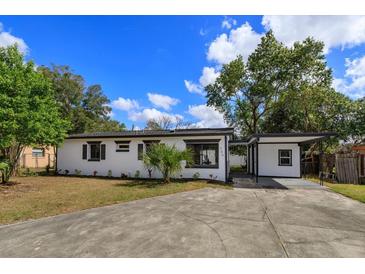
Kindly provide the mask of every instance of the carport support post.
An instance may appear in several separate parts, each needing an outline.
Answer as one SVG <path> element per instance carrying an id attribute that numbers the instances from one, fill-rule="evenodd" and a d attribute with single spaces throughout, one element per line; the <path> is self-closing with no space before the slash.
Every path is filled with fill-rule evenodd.
<path id="1" fill-rule="evenodd" d="M 320 185 L 323 186 L 323 165 L 322 156 L 323 154 L 322 141 L 319 141 L 319 173 Z"/>
<path id="2" fill-rule="evenodd" d="M 258 164 L 259 166 L 258 155 L 258 151 L 259 145 L 257 141 L 256 146 L 256 164 L 255 166 L 256 170 L 255 175 L 256 173 L 256 183 L 258 183 L 258 166 L 259 168 Z"/>

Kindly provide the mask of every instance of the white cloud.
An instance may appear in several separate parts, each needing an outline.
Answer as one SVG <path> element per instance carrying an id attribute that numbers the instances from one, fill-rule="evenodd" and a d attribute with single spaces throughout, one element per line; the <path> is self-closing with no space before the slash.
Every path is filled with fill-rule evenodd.
<path id="1" fill-rule="evenodd" d="M 199 79 L 199 84 L 192 82 L 193 81 L 184 80 L 185 85 L 187 89 L 190 93 L 195 93 L 200 95 L 204 95 L 205 94 L 204 87 L 215 82 L 215 81 L 219 75 L 219 72 L 216 71 L 215 68 L 211 67 L 204 67 L 202 73 L 201 77 Z"/>
<path id="2" fill-rule="evenodd" d="M 226 16 L 222 22 L 221 27 L 223 28 L 230 29 L 237 24 L 237 21 L 235 19 L 227 17 Z"/>
<path id="3" fill-rule="evenodd" d="M 185 80 L 184 79 L 185 86 L 190 93 L 194 93 L 202 95 L 204 91 L 203 90 L 201 86 L 192 82 L 193 81 Z"/>
<path id="4" fill-rule="evenodd" d="M 151 119 L 159 119 L 163 117 L 167 117 L 170 118 L 173 123 L 175 123 L 179 120 L 183 119 L 183 116 L 178 114 L 172 114 L 164 112 L 160 112 L 160 111 L 154 108 L 146 108 L 139 112 L 131 112 L 128 114 L 128 118 L 133 121 L 147 121 Z"/>
<path id="5" fill-rule="evenodd" d="M 290 46 L 296 41 L 303 40 L 309 36 L 322 41 L 325 43 L 325 51 L 327 52 L 332 48 L 337 47 L 346 48 L 350 48 L 365 42 L 365 16 L 263 16 L 262 23 L 266 30 L 272 29 L 277 39 Z"/>
<path id="6" fill-rule="evenodd" d="M 224 64 L 229 62 L 236 58 L 240 54 L 246 60 L 251 52 L 253 52 L 260 41 L 262 35 L 255 32 L 252 28 L 250 24 L 247 22 L 239 27 L 230 31 L 229 35 L 224 33 L 219 36 L 210 44 L 207 55 L 208 60 L 217 62 L 219 64 Z"/>
<path id="7" fill-rule="evenodd" d="M 171 109 L 171 106 L 173 106 L 179 103 L 179 100 L 166 95 L 163 95 L 155 93 L 148 93 L 147 95 L 149 100 L 154 106 L 163 108 L 163 109 L 167 110 Z"/>
<path id="8" fill-rule="evenodd" d="M 139 105 L 137 101 L 132 99 L 126 99 L 122 97 L 119 97 L 118 99 L 111 102 L 111 105 L 113 108 L 125 111 L 129 111 L 134 109 L 138 109 L 139 107 Z"/>
<path id="9" fill-rule="evenodd" d="M 346 66 L 345 77 L 344 79 L 338 78 L 334 79 L 333 86 L 336 90 L 341 92 L 345 94 L 354 99 L 361 98 L 365 96 L 365 55 L 361 57 L 351 60 L 348 58 L 345 59 L 345 68 Z"/>
<path id="10" fill-rule="evenodd" d="M 195 126 L 203 128 L 210 127 L 226 127 L 227 125 L 224 120 L 223 116 L 224 115 L 213 108 L 205 105 L 195 105 L 193 106 L 189 106 L 188 109 L 188 113 L 198 120 L 200 120 L 198 122 L 194 124 Z"/>
<path id="11" fill-rule="evenodd" d="M 199 82 L 202 87 L 205 87 L 209 85 L 210 84 L 214 83 L 218 76 L 219 76 L 219 72 L 216 72 L 214 68 L 210 67 L 204 67 L 202 72 L 202 76 L 200 77 Z"/>
<path id="12" fill-rule="evenodd" d="M 7 32 L 3 31 L 3 26 L 1 22 L 0 24 L 0 47 L 7 47 L 16 44 L 18 47 L 19 51 L 25 54 L 28 52 L 28 47 L 24 41 L 24 40 L 18 37 L 13 36 L 10 32 Z"/>

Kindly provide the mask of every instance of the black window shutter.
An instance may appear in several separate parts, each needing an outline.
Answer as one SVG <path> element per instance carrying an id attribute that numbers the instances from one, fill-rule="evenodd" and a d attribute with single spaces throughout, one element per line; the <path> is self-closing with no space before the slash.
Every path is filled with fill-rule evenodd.
<path id="1" fill-rule="evenodd" d="M 101 160 L 105 160 L 106 156 L 106 145 L 105 144 L 101 144 Z"/>
<path id="2" fill-rule="evenodd" d="M 87 144 L 83 144 L 82 147 L 82 159 L 87 159 Z"/>
<path id="3" fill-rule="evenodd" d="M 138 144 L 138 155 L 137 156 L 138 160 L 143 160 L 143 144 Z"/>

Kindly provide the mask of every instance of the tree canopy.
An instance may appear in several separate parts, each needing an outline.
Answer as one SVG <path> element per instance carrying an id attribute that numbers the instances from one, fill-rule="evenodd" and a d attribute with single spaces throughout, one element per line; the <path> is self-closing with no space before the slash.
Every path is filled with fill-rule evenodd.
<path id="1" fill-rule="evenodd" d="M 62 142 L 70 125 L 67 119 L 62 117 L 60 107 L 55 99 L 55 95 L 52 84 L 47 77 L 37 71 L 33 62 L 26 62 L 23 55 L 19 51 L 16 46 L 5 48 L 0 48 L 0 146 L 1 154 L 9 161 L 12 169 L 13 169 L 23 147 L 30 145 L 56 145 Z"/>
<path id="2" fill-rule="evenodd" d="M 158 118 L 150 119 L 146 122 L 146 126 L 145 129 L 152 130 L 168 130 L 188 128 L 194 128 L 195 126 L 194 124 L 188 121 L 185 121 L 181 118 L 175 117 L 174 119 L 168 116 L 162 116 Z"/>
<path id="3" fill-rule="evenodd" d="M 303 41 L 294 43 L 293 47 L 288 47 L 278 41 L 270 30 L 263 38 L 255 50 L 248 58 L 246 63 L 241 56 L 227 64 L 223 65 L 219 76 L 214 83 L 209 85 L 205 88 L 207 93 L 207 104 L 222 112 L 227 122 L 241 130 L 242 135 L 264 132 L 285 132 L 300 131 L 304 132 L 317 131 L 336 131 L 345 140 L 350 134 L 351 130 L 350 121 L 357 124 L 351 117 L 358 110 L 363 109 L 363 103 L 359 102 L 358 107 L 354 107 L 354 102 L 344 95 L 336 91 L 332 87 L 333 78 L 331 69 L 327 65 L 323 51 L 324 47 L 323 43 L 312 38 L 308 38 Z M 359 122 L 362 117 L 360 113 L 356 116 Z"/>
<path id="4" fill-rule="evenodd" d="M 62 117 L 63 117 L 71 121 L 72 125 L 68 133 L 77 133 L 103 131 L 120 131 L 125 129 L 125 124 L 119 122 L 110 118 L 111 110 L 109 106 L 110 101 L 104 94 L 101 85 L 96 84 L 87 87 L 82 76 L 74 73 L 69 66 L 60 66 L 54 65 L 50 68 L 44 66 L 37 68 L 52 82 L 55 92 L 55 97 L 61 108 Z"/>

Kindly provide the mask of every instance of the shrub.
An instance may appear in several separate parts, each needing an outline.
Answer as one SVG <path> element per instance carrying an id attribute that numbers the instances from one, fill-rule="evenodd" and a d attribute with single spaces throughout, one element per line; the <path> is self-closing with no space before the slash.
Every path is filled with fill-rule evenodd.
<path id="1" fill-rule="evenodd" d="M 128 175 L 122 172 L 121 174 L 121 178 L 128 178 Z"/>
<path id="2" fill-rule="evenodd" d="M 77 169 L 75 169 L 75 174 L 78 176 L 80 176 L 82 171 Z"/>
<path id="3" fill-rule="evenodd" d="M 108 170 L 107 176 L 110 177 L 112 177 L 112 170 Z"/>
<path id="4" fill-rule="evenodd" d="M 146 167 L 159 170 L 162 174 L 164 182 L 169 183 L 172 175 L 182 170 L 181 162 L 185 160 L 189 163 L 192 161 L 192 154 L 190 150 L 186 150 L 180 151 L 175 146 L 171 146 L 164 144 L 152 144 L 149 149 L 145 155 L 143 160 Z"/>
<path id="5" fill-rule="evenodd" d="M 26 168 L 26 169 L 23 173 L 22 175 L 25 176 L 37 176 L 37 173 L 33 171 L 30 170 L 30 168 Z"/>
<path id="6" fill-rule="evenodd" d="M 69 170 L 65 169 L 64 173 L 65 171 L 65 175 L 68 175 L 69 174 Z"/>
<path id="7" fill-rule="evenodd" d="M 150 179 L 152 177 L 152 173 L 153 169 L 152 168 L 149 168 L 147 169 L 149 176 Z"/>
<path id="8" fill-rule="evenodd" d="M 4 162 L 0 162 L 0 168 L 1 178 L 1 182 L 4 182 L 5 183 L 9 181 L 10 177 L 10 166 L 8 162 L 2 161 Z"/>
<path id="9" fill-rule="evenodd" d="M 201 173 L 197 172 L 193 174 L 193 179 L 196 180 L 200 178 L 200 174 Z"/>
<path id="10" fill-rule="evenodd" d="M 139 177 L 140 179 L 140 171 L 138 170 L 136 170 L 134 177 L 138 179 Z"/>
<path id="11" fill-rule="evenodd" d="M 93 176 L 97 176 L 98 171 L 94 170 L 93 175 Z"/>

